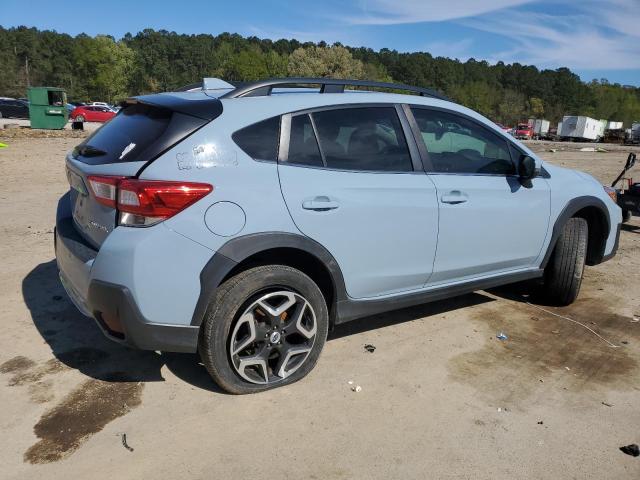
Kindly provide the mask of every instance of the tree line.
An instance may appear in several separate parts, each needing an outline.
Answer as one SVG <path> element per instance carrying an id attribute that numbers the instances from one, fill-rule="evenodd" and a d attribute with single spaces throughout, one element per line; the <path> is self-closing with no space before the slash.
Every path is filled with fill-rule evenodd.
<path id="1" fill-rule="evenodd" d="M 604 79 L 585 82 L 567 68 L 540 70 L 534 66 L 499 62 L 494 65 L 474 59 L 465 61 L 433 56 L 426 52 L 404 53 L 387 49 L 353 48 L 336 43 L 332 45 L 283 39 L 275 41 L 227 33 L 190 35 L 149 29 L 117 39 L 104 35 L 90 36 L 83 34 L 77 36 L 25 27 L 7 28 L 0 27 L 0 96 L 25 97 L 27 86 L 53 86 L 66 88 L 70 100 L 82 101 L 98 100 L 116 102 L 129 96 L 175 89 L 207 77 L 218 77 L 230 81 L 246 81 L 271 77 L 304 76 L 366 79 L 404 83 L 438 90 L 454 100 L 504 124 L 512 125 L 529 117 L 546 118 L 554 122 L 566 115 L 581 115 L 624 122 L 626 127 L 640 119 L 640 88 L 613 84 Z"/>

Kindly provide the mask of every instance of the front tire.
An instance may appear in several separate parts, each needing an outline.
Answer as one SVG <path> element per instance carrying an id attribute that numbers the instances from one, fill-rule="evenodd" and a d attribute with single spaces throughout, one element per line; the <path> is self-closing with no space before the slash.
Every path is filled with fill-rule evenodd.
<path id="1" fill-rule="evenodd" d="M 543 288 L 545 296 L 553 304 L 565 306 L 574 302 L 578 295 L 582 280 L 587 251 L 588 225 L 586 220 L 582 218 L 572 218 L 567 221 L 559 238 L 544 273 L 544 283 Z"/>
<path id="2" fill-rule="evenodd" d="M 307 275 L 291 267 L 280 265 L 268 265 L 249 269 L 229 279 L 218 288 L 215 296 L 209 305 L 201 328 L 198 348 L 202 361 L 215 382 L 227 392 L 237 394 L 255 393 L 296 382 L 308 374 L 316 364 L 327 337 L 329 319 L 326 302 L 319 288 Z"/>

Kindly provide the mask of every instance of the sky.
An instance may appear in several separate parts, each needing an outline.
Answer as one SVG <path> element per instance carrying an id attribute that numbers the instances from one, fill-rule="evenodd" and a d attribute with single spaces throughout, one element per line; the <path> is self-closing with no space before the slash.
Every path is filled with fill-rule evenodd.
<path id="1" fill-rule="evenodd" d="M 71 34 L 107 34 L 119 38 L 128 32 L 135 33 L 145 28 L 164 29 L 181 33 L 235 33 L 273 39 L 294 38 L 303 41 L 339 42 L 347 46 L 395 49 L 402 52 L 426 51 L 434 55 L 466 60 L 470 58 L 495 62 L 530 64 L 542 69 L 568 67 L 586 81 L 605 78 L 611 82 L 640 86 L 640 0 L 382 0 L 325 0 L 321 1 L 251 0 L 220 1 L 192 0 L 173 1 L 151 0 L 70 1 L 66 0 L 0 0 L 0 27 L 24 25 Z"/>

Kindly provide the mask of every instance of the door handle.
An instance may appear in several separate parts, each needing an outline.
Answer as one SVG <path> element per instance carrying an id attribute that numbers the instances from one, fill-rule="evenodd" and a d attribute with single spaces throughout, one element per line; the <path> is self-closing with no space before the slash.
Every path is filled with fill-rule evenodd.
<path id="1" fill-rule="evenodd" d="M 330 199 L 329 197 L 325 196 L 317 196 L 312 199 L 304 200 L 302 204 L 302 208 L 306 210 L 321 211 L 325 211 L 337 209 L 339 207 L 339 203 Z"/>
<path id="2" fill-rule="evenodd" d="M 453 204 L 459 204 L 467 202 L 468 198 L 467 194 L 458 190 L 454 190 L 442 195 L 441 198 L 442 203 Z"/>

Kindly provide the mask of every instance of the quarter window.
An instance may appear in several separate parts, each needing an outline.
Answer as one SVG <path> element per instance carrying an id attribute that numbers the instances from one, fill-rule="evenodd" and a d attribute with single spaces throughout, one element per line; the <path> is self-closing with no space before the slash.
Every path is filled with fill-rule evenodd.
<path id="1" fill-rule="evenodd" d="M 280 117 L 272 117 L 272 118 L 253 124 L 235 132 L 232 137 L 235 143 L 248 155 L 256 160 L 263 160 L 276 161 L 278 154 L 279 135 L 280 127 Z"/>
<path id="2" fill-rule="evenodd" d="M 326 110 L 312 113 L 319 140 L 320 148 L 327 168 L 363 171 L 384 171 L 401 172 L 413 170 L 410 154 L 396 110 L 392 107 L 369 107 Z"/>
<path id="3" fill-rule="evenodd" d="M 498 135 L 468 119 L 461 116 L 437 110 L 414 108 L 412 110 L 428 152 L 434 171 L 440 173 L 462 173 L 508 175 L 516 173 L 509 151 L 508 143 Z"/>

